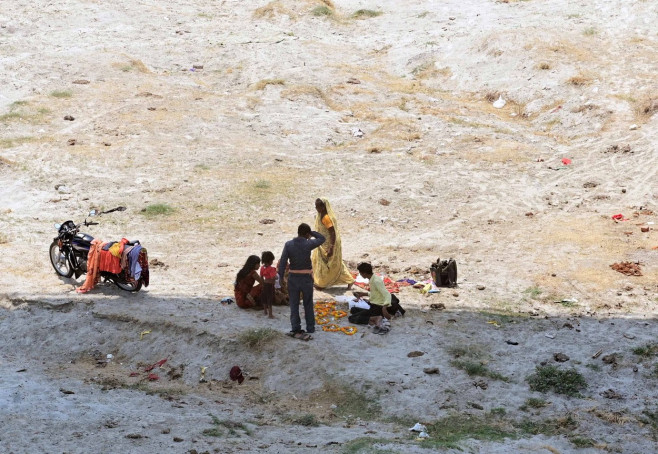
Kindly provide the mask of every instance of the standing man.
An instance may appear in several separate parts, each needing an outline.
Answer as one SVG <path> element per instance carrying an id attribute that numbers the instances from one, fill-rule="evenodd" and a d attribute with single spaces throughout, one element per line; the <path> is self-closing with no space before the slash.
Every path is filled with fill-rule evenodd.
<path id="1" fill-rule="evenodd" d="M 325 237 L 318 232 L 312 231 L 308 224 L 303 223 L 298 226 L 298 237 L 286 242 L 279 262 L 278 273 L 280 280 L 282 280 L 289 260 L 288 290 L 290 307 L 290 317 L 292 328 L 291 335 L 297 339 L 306 340 L 312 339 L 311 333 L 315 333 L 315 317 L 313 305 L 313 273 L 311 261 L 311 251 L 325 242 Z M 301 321 L 299 311 L 300 291 L 302 295 L 305 314 L 306 331 L 301 329 Z"/>

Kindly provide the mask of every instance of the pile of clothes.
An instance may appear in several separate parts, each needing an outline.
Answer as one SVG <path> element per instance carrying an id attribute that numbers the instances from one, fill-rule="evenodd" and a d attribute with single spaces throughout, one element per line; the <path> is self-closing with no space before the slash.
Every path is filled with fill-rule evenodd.
<path id="1" fill-rule="evenodd" d="M 148 287 L 149 283 L 148 258 L 146 249 L 142 247 L 139 243 L 132 243 L 128 240 L 124 238 L 117 242 L 103 242 L 97 239 L 93 240 L 88 254 L 87 265 L 87 278 L 85 282 L 81 287 L 77 289 L 77 293 L 85 293 L 94 288 L 99 280 L 101 272 L 107 272 L 119 275 L 124 280 L 129 283 L 136 282 L 141 279 L 145 287 Z"/>

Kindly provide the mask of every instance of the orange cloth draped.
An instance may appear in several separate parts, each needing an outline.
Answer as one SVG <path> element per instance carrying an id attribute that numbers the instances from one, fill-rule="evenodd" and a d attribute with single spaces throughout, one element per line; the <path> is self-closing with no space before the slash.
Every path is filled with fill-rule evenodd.
<path id="1" fill-rule="evenodd" d="M 109 251 L 100 250 L 100 271 L 104 271 L 112 273 L 117 274 L 121 272 L 120 257 L 115 256 Z"/>
<path id="2" fill-rule="evenodd" d="M 101 250 L 104 243 L 97 239 L 95 239 L 91 242 L 91 246 L 88 254 L 87 263 L 87 277 L 83 285 L 75 291 L 79 293 L 85 293 L 94 288 L 98 282 L 100 277 L 100 268 Z"/>

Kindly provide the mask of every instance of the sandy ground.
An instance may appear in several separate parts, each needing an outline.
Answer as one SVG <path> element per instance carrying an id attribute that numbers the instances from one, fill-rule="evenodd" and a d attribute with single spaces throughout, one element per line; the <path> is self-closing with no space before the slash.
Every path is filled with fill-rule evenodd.
<path id="1" fill-rule="evenodd" d="M 650 1 L 443 1 L 240 1 L 66 0 L 57 2 L 4 0 L 0 12 L 0 451 L 13 453 L 158 452 L 481 452 L 485 453 L 656 452 L 658 435 L 657 220 L 658 5 Z M 277 256 L 300 222 L 313 223 L 315 197 L 328 196 L 340 220 L 345 258 L 351 266 L 366 259 L 391 278 L 427 279 L 431 261 L 454 256 L 459 266 L 459 287 L 428 296 L 404 287 L 399 295 L 408 315 L 394 320 L 390 334 L 380 337 L 361 326 L 356 336 L 321 332 L 308 344 L 287 338 L 288 310 L 277 306 L 275 321 L 218 301 L 232 293 L 233 277 L 248 255 L 271 249 Z M 101 239 L 138 238 L 162 265 L 151 267 L 151 285 L 135 295 L 106 284 L 83 296 L 73 290 L 83 282 L 58 278 L 50 266 L 47 251 L 58 223 L 121 204 L 129 209 L 101 217 L 87 232 Z M 541 364 L 580 372 L 588 385 L 577 397 L 531 391 L 527 379 Z M 639 261 L 643 276 L 626 276 L 610 269 L 611 263 Z M 264 345 L 248 347 L 243 339 L 257 328 L 270 328 L 272 335 Z M 428 426 L 429 439 L 421 443 L 408 429 L 418 421 Z M 227 378 L 232 365 L 242 367 L 248 379 L 241 386 Z M 164 358 L 157 381 L 148 381 L 144 369 Z M 346 294 L 344 287 L 316 293 L 317 301 Z M 459 366 L 469 361 L 488 372 L 470 376 Z M 173 212 L 153 216 L 142 210 L 165 203 Z M 359 9 L 383 14 L 354 16 Z"/>

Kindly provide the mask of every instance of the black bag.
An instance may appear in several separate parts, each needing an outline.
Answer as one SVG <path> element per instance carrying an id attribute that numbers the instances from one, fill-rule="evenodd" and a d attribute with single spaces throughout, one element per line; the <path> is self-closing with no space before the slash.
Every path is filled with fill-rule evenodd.
<path id="1" fill-rule="evenodd" d="M 457 266 L 455 260 L 451 258 L 447 260 L 442 260 L 439 258 L 436 262 L 431 265 L 431 276 L 436 286 L 441 287 L 455 287 L 457 284 Z"/>

